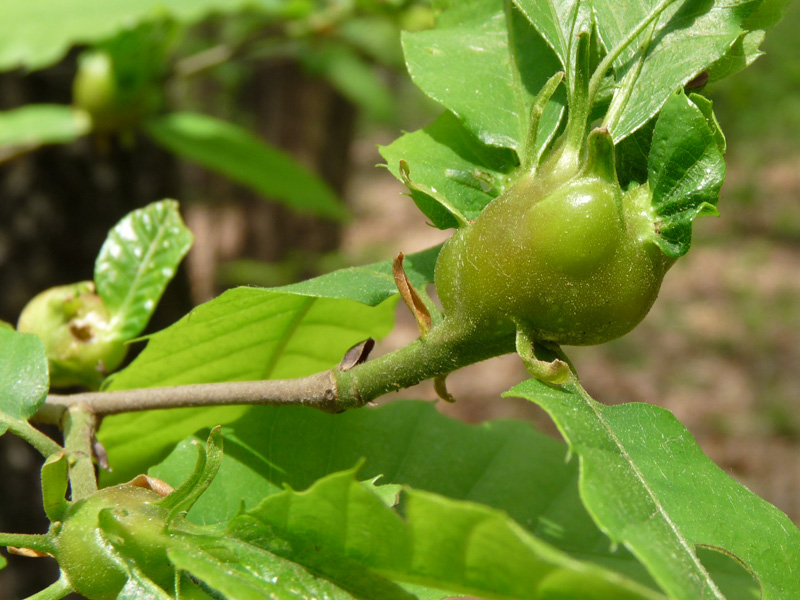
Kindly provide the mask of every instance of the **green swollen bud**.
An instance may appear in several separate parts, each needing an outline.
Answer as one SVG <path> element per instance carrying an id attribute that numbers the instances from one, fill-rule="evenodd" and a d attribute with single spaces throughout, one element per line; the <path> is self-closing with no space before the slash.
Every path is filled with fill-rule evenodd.
<path id="1" fill-rule="evenodd" d="M 97 388 L 109 372 L 118 367 L 126 355 L 127 347 L 112 325 L 110 312 L 103 301 L 95 292 L 93 281 L 55 287 L 40 293 L 30 301 L 21 314 L 17 326 L 18 331 L 36 334 L 43 340 L 49 361 L 51 386 L 58 387 L 81 385 Z"/>

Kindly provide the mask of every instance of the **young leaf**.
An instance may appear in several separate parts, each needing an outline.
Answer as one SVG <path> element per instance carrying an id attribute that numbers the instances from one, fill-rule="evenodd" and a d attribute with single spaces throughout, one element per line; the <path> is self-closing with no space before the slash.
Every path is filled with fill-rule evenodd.
<path id="1" fill-rule="evenodd" d="M 347 212 L 340 201 L 326 183 L 317 176 L 302 166 L 286 153 L 258 138 L 238 126 L 203 114 L 183 112 L 150 119 L 146 124 L 147 133 L 160 145 L 188 159 L 219 172 L 267 197 L 277 200 L 298 211 L 311 212 L 331 219 L 344 220 L 347 216 Z"/>
<path id="2" fill-rule="evenodd" d="M 160 506 L 170 509 L 172 514 L 180 512 L 186 512 L 190 509 L 211 483 L 218 472 L 222 462 L 223 456 L 222 447 L 223 443 L 219 427 L 214 427 L 209 436 L 205 448 L 201 444 L 197 443 L 198 455 L 193 473 L 177 488 L 160 502 Z"/>
<path id="3" fill-rule="evenodd" d="M 506 187 L 509 174 L 517 167 L 515 157 L 510 150 L 484 145 L 463 127 L 455 115 L 447 111 L 432 124 L 419 131 L 403 135 L 388 146 L 381 146 L 379 150 L 386 161 L 389 169 L 398 179 L 403 180 L 400 168 L 401 161 L 406 161 L 410 166 L 413 181 L 437 191 L 457 210 L 468 219 L 474 219 L 492 199 L 500 194 Z M 458 225 L 448 211 L 442 210 L 437 201 L 426 194 L 411 190 L 411 197 L 436 228 L 445 229 Z"/>
<path id="4" fill-rule="evenodd" d="M 596 522 L 616 542 L 624 544 L 648 569 L 654 578 L 671 598 L 691 600 L 703 597 L 723 598 L 719 583 L 698 559 L 697 547 L 717 549 L 741 562 L 759 580 L 764 600 L 800 597 L 800 579 L 797 575 L 797 566 L 800 562 L 800 532 L 784 514 L 733 480 L 706 457 L 685 428 L 666 410 L 646 404 L 604 406 L 591 399 L 579 385 L 551 386 L 530 379 L 505 394 L 529 399 L 544 408 L 554 420 L 573 451 L 580 457 L 581 496 Z"/>
<path id="5" fill-rule="evenodd" d="M 0 161 L 47 144 L 70 143 L 89 132 L 90 120 L 86 113 L 67 106 L 44 104 L 32 104 L 17 109 L 0 112 Z"/>
<path id="6" fill-rule="evenodd" d="M 672 91 L 686 83 L 730 52 L 736 43 L 749 32 L 749 27 L 760 28 L 761 23 L 748 22 L 748 17 L 763 3 L 746 1 L 726 2 L 716 0 L 712 2 L 671 2 L 661 15 L 621 52 L 614 64 L 615 76 L 618 86 L 609 109 L 610 119 L 607 123 L 616 142 L 631 134 L 657 113 Z M 627 3 L 623 11 L 615 0 L 595 0 L 592 4 L 596 14 L 597 28 L 605 46 L 609 51 L 625 40 L 656 7 L 665 5 L 663 1 L 649 0 Z M 644 55 L 638 54 L 643 47 Z"/>
<path id="7" fill-rule="evenodd" d="M 527 149 L 530 109 L 534 99 L 546 81 L 560 69 L 559 60 L 545 41 L 518 10 L 502 0 L 469 0 L 452 4 L 439 15 L 436 29 L 403 35 L 403 46 L 409 73 L 416 84 L 426 93 L 460 118 L 469 131 L 485 144 L 513 149 L 523 163 L 528 153 L 538 149 Z M 562 108 L 558 102 L 552 101 L 540 123 L 541 140 L 547 140 L 559 125 Z M 416 165 L 409 160 L 413 171 Z"/>
<path id="8" fill-rule="evenodd" d="M 41 480 L 43 504 L 46 515 L 51 522 L 60 521 L 68 507 L 66 496 L 68 485 L 68 459 L 65 451 L 51 455 L 47 458 L 41 470 Z"/>
<path id="9" fill-rule="evenodd" d="M 26 420 L 35 414 L 46 398 L 49 387 L 48 370 L 48 363 L 43 344 L 40 338 L 32 334 L 23 334 L 7 328 L 0 328 L 0 414 L 16 420 Z"/>
<path id="10" fill-rule="evenodd" d="M 715 214 L 719 193 L 725 174 L 725 163 L 719 145 L 724 143 L 709 127 L 706 115 L 680 91 L 672 95 L 663 108 L 655 125 L 648 160 L 648 176 L 653 205 L 657 218 L 655 241 L 668 256 L 676 258 L 688 252 L 691 243 L 692 223 L 699 214 Z"/>
<path id="11" fill-rule="evenodd" d="M 303 376 L 335 366 L 351 346 L 369 337 L 378 338 L 388 333 L 393 323 L 395 301 L 385 302 L 373 308 L 348 300 L 319 298 L 252 288 L 236 288 L 197 308 L 173 326 L 150 337 L 147 348 L 110 383 L 110 390 L 212 382 L 286 378 Z M 105 419 L 99 435 L 108 452 L 115 481 L 122 481 L 143 471 L 176 443 L 195 431 L 207 426 L 227 423 L 242 416 L 249 408 L 240 406 L 214 408 L 182 409 L 113 416 Z"/>
<path id="12" fill-rule="evenodd" d="M 119 337 L 126 340 L 135 337 L 144 329 L 167 285 L 174 275 L 178 265 L 190 247 L 193 237 L 181 220 L 176 201 L 164 200 L 131 212 L 110 230 L 96 260 L 94 277 L 98 295 L 102 298 L 112 315 L 111 327 L 118 332 Z"/>

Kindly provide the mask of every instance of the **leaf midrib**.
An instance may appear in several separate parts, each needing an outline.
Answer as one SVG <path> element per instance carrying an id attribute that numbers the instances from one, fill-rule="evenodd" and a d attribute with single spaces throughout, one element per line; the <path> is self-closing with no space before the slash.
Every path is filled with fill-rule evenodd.
<path id="1" fill-rule="evenodd" d="M 714 582 L 710 575 L 700 561 L 687 538 L 681 533 L 679 527 L 671 518 L 655 492 L 648 483 L 646 478 L 613 429 L 600 410 L 595 402 L 585 391 L 581 386 L 577 386 L 580 397 L 590 409 L 620 453 L 644 491 L 651 500 L 656 508 L 656 514 L 660 515 L 663 521 L 673 533 L 675 538 L 683 548 L 708 588 L 718 600 L 725 600 L 725 597 Z M 629 547 L 631 551 L 641 559 L 643 563 L 647 565 L 635 547 Z"/>

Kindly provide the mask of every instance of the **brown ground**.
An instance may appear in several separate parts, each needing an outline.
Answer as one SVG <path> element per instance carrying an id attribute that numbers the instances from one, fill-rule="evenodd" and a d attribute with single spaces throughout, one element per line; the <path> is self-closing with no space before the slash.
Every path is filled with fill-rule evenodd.
<path id="1" fill-rule="evenodd" d="M 720 206 L 723 219 L 702 219 L 696 227 L 694 248 L 669 273 L 653 311 L 635 331 L 621 339 L 600 347 L 567 349 L 591 395 L 605 403 L 648 402 L 668 408 L 690 429 L 705 452 L 732 476 L 800 522 L 800 202 L 800 156 L 755 173 L 731 166 Z M 404 188 L 384 170 L 370 167 L 381 162 L 371 143 L 357 147 L 356 160 L 361 166 L 348 195 L 358 217 L 345 236 L 344 252 L 355 260 L 365 262 L 422 249 L 446 239 L 449 235 L 427 226 L 411 200 L 400 195 Z M 500 393 L 528 376 L 517 358 L 509 355 L 471 367 L 448 377 L 448 388 L 459 401 L 453 405 L 439 404 L 443 412 L 473 423 L 496 418 L 531 419 L 551 433 L 555 430 L 542 410 L 523 400 L 499 398 Z M 404 345 L 416 337 L 416 324 L 402 305 L 398 312 L 398 328 L 377 347 L 380 353 Z M 435 399 L 431 384 L 422 384 L 395 396 Z"/>

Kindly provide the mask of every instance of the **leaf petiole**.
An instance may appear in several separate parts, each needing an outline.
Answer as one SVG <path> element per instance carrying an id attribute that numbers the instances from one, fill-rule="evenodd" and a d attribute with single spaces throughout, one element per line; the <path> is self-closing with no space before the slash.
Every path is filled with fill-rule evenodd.
<path id="1" fill-rule="evenodd" d="M 45 458 L 63 450 L 61 446 L 48 436 L 32 426 L 26 421 L 19 419 L 10 418 L 0 413 L 0 426 L 7 425 L 7 430 L 26 441 L 38 451 Z"/>

